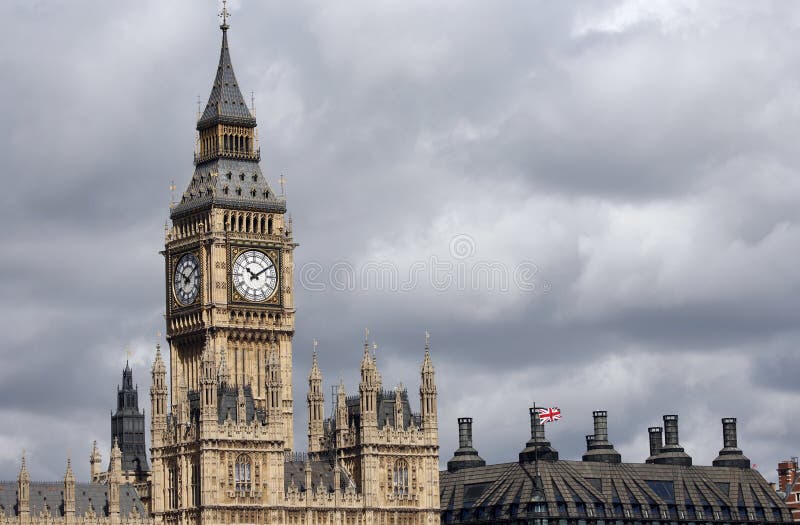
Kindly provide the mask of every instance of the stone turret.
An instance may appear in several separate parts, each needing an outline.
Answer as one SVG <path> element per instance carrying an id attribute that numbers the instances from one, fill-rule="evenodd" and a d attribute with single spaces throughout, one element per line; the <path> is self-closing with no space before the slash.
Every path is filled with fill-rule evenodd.
<path id="1" fill-rule="evenodd" d="M 160 349 L 160 345 L 156 345 L 156 353 L 151 370 L 151 380 L 152 382 L 150 391 L 151 397 L 151 439 L 154 446 L 160 443 L 162 437 L 161 433 L 166 430 L 168 394 L 166 379 L 166 367 L 162 358 Z"/>
<path id="2" fill-rule="evenodd" d="M 20 523 L 24 525 L 30 522 L 30 476 L 27 469 L 25 456 L 23 452 L 20 471 L 18 477 L 17 489 L 18 509 L 18 514 L 20 518 Z"/>
<path id="3" fill-rule="evenodd" d="M 324 436 L 324 397 L 322 389 L 322 374 L 318 362 L 317 354 L 315 349 L 312 359 L 312 365 L 308 381 L 309 385 L 309 389 L 307 397 L 308 407 L 308 433 L 309 453 L 314 453 L 322 449 L 321 441 Z"/>
<path id="4" fill-rule="evenodd" d="M 421 371 L 420 400 L 422 427 L 426 432 L 430 434 L 429 438 L 438 439 L 438 427 L 437 398 L 438 394 L 435 382 L 435 372 L 430 353 L 429 335 L 426 331 L 425 351 Z"/>
<path id="5" fill-rule="evenodd" d="M 71 467 L 71 461 L 68 457 L 67 462 L 67 467 L 64 479 L 63 507 L 64 521 L 64 525 L 72 525 L 75 523 L 76 501 L 75 487 L 76 487 L 75 477 Z"/>
<path id="6" fill-rule="evenodd" d="M 377 380 L 377 369 L 374 361 L 369 351 L 369 346 L 367 341 L 365 341 L 364 348 L 364 354 L 361 363 L 361 381 L 359 386 L 360 402 L 360 423 L 362 428 L 368 427 L 373 428 L 377 428 L 377 396 L 380 386 Z"/>
<path id="7" fill-rule="evenodd" d="M 336 434 L 336 446 L 340 447 L 344 446 L 344 435 L 349 431 L 348 416 L 348 412 L 346 400 L 346 392 L 342 377 L 340 380 L 337 391 L 335 422 Z"/>
<path id="8" fill-rule="evenodd" d="M 92 451 L 90 457 L 90 482 L 98 482 L 100 478 L 101 472 L 101 468 L 102 456 L 99 450 L 96 439 L 93 443 Z"/>
<path id="9" fill-rule="evenodd" d="M 111 525 L 118 525 L 120 522 L 120 486 L 122 482 L 122 453 L 116 440 L 115 439 L 112 449 L 108 480 L 108 505 L 109 521 Z"/>

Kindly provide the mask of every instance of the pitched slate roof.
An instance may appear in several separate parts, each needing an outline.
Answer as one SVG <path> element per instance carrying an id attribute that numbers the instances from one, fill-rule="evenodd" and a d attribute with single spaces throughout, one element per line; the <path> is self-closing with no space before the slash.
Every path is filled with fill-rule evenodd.
<path id="1" fill-rule="evenodd" d="M 30 487 L 30 511 L 32 516 L 39 516 L 47 509 L 50 515 L 56 517 L 63 516 L 63 495 L 64 487 L 63 483 L 52 482 L 31 482 Z M 85 516 L 91 507 L 96 516 L 108 516 L 108 485 L 92 483 L 76 483 L 75 489 L 76 503 L 76 516 Z M 147 515 L 146 509 L 133 485 L 124 484 L 120 486 L 120 513 L 123 518 L 136 514 L 143 517 Z M 11 517 L 16 516 L 18 511 L 17 498 L 17 482 L 0 482 L 0 514 Z"/>
<path id="2" fill-rule="evenodd" d="M 544 501 L 535 502 L 536 466 L 532 463 L 507 463 L 440 473 L 442 523 L 468 523 L 490 519 L 494 524 L 530 516 L 558 518 L 597 519 L 648 519 L 693 522 L 719 520 L 730 522 L 760 521 L 778 523 L 791 522 L 791 516 L 785 504 L 757 471 L 740 468 L 619 463 L 615 464 L 560 460 L 538 462 Z"/>
<path id="3" fill-rule="evenodd" d="M 256 120 L 250 112 L 240 90 L 233 68 L 228 47 L 227 27 L 222 27 L 223 32 L 220 56 L 217 72 L 206 107 L 197 125 L 198 130 L 204 129 L 219 123 L 255 127 Z"/>
<path id="4" fill-rule="evenodd" d="M 171 218 L 175 218 L 212 205 L 281 213 L 286 212 L 286 204 L 284 199 L 275 195 L 256 161 L 217 158 L 198 165 L 189 184 L 180 201 L 171 211 Z"/>
<path id="5" fill-rule="evenodd" d="M 305 483 L 306 458 L 299 455 L 296 457 L 288 457 L 284 464 L 284 487 L 286 491 L 293 489 L 304 493 L 308 488 Z M 335 479 L 334 474 L 333 462 L 323 459 L 310 461 L 312 488 L 314 490 L 319 490 L 321 486 L 325 492 L 333 492 Z M 340 476 L 340 490 L 345 491 L 352 482 L 343 470 Z"/>

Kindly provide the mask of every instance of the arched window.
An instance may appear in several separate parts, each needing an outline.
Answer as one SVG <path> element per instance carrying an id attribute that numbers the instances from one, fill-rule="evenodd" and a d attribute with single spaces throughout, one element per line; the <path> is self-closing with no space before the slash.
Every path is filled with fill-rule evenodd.
<path id="1" fill-rule="evenodd" d="M 174 509 L 178 509 L 179 472 L 177 464 L 173 462 L 170 465 L 168 469 L 168 508 Z"/>
<path id="2" fill-rule="evenodd" d="M 270 236 L 273 232 L 273 221 L 272 217 L 269 217 L 267 225 L 267 231 Z"/>
<path id="3" fill-rule="evenodd" d="M 408 464 L 403 460 L 397 460 L 394 467 L 392 483 L 394 496 L 408 496 Z"/>
<path id="4" fill-rule="evenodd" d="M 235 491 L 240 495 L 251 492 L 252 488 L 251 479 L 251 461 L 248 455 L 242 455 L 237 458 L 234 471 L 235 477 Z"/>
<path id="5" fill-rule="evenodd" d="M 199 460 L 195 458 L 192 460 L 191 467 L 191 482 L 192 504 L 194 506 L 200 506 L 201 502 L 201 498 L 200 481 L 201 478 L 200 473 L 200 467 Z"/>

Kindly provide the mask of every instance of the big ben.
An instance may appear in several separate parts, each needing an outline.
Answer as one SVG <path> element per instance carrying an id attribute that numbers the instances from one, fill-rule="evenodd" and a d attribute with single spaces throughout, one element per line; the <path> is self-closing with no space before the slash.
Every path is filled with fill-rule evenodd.
<path id="1" fill-rule="evenodd" d="M 171 227 L 167 231 L 164 249 L 167 341 L 169 345 L 169 382 L 159 353 L 153 368 L 152 412 L 153 470 L 153 513 L 157 520 L 166 523 L 197 523 L 216 520 L 221 509 L 244 504 L 261 505 L 277 502 L 279 485 L 282 490 L 284 452 L 293 448 L 292 339 L 294 333 L 293 270 L 293 240 L 284 197 L 275 193 L 261 169 L 255 118 L 245 102 L 234 73 L 228 47 L 227 11 L 223 13 L 221 53 L 210 97 L 197 123 L 198 141 L 194 157 L 195 171 L 182 197 L 170 210 Z M 262 489 L 274 486 L 273 494 Z"/>

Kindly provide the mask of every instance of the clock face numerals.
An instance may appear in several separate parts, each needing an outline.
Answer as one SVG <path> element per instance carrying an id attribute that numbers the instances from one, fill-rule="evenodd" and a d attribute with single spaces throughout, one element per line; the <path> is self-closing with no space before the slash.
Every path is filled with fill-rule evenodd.
<path id="1" fill-rule="evenodd" d="M 179 303 L 184 306 L 192 304 L 197 297 L 199 290 L 199 262 L 197 258 L 194 254 L 185 254 L 179 260 L 176 266 L 173 281 L 174 294 Z"/>
<path id="2" fill-rule="evenodd" d="M 273 295 L 277 287 L 278 280 L 276 267 L 272 260 L 265 253 L 255 250 L 249 250 L 237 255 L 232 270 L 232 278 L 235 289 L 242 297 L 250 301 L 264 301 Z"/>

